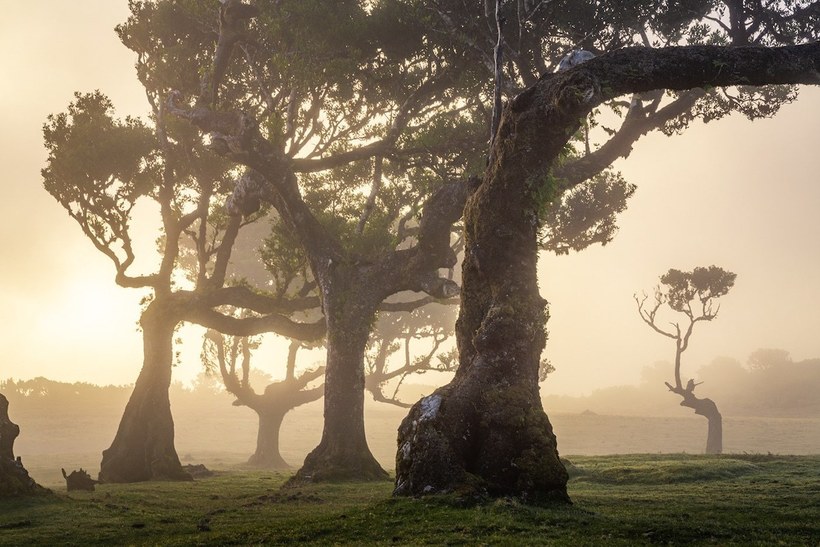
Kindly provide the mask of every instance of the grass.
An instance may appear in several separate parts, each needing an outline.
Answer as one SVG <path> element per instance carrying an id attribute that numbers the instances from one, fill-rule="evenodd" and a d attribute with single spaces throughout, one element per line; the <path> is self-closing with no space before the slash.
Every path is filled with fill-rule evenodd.
<path id="1" fill-rule="evenodd" d="M 820 456 L 776 456 L 754 455 L 700 456 L 678 455 L 571 457 L 571 506 L 529 507 L 510 499 L 468 504 L 452 497 L 390 498 L 391 483 L 339 483 L 280 490 L 287 475 L 232 469 L 192 483 L 146 483 L 131 485 L 101 485 L 91 493 L 57 491 L 54 495 L 35 498 L 0 500 L 0 544 L 7 545 L 139 545 L 368 544 L 391 545 L 621 545 L 681 543 L 732 545 L 820 545 Z"/>

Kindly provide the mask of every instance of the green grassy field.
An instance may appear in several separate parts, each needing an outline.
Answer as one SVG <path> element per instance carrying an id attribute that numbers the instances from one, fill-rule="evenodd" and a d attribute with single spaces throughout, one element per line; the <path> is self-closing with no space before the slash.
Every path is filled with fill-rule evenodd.
<path id="1" fill-rule="evenodd" d="M 68 494 L 60 487 L 51 496 L 0 500 L 0 545 L 101 545 L 300 544 L 565 545 L 705 544 L 732 545 L 820 545 L 820 456 L 731 455 L 731 456 L 664 455 L 594 456 L 570 458 L 572 506 L 528 507 L 509 499 L 479 502 L 439 496 L 414 499 L 393 499 L 390 482 L 371 484 L 347 483 L 280 489 L 287 476 L 231 468 L 192 483 L 146 483 L 131 485 L 99 485 L 96 492 Z"/>

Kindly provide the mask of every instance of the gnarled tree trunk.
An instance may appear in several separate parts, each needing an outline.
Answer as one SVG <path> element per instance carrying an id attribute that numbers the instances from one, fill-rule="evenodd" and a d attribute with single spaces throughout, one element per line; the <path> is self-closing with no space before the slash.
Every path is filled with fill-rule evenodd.
<path id="1" fill-rule="evenodd" d="M 14 458 L 13 446 L 20 430 L 18 426 L 10 420 L 8 413 L 9 402 L 4 395 L 0 393 L 0 497 L 24 495 L 47 492 L 47 490 L 41 487 L 29 476 L 27 471 L 24 467 L 20 458 Z"/>
<path id="2" fill-rule="evenodd" d="M 367 444 L 364 421 L 364 353 L 379 300 L 373 297 L 368 283 L 355 268 L 350 268 L 351 273 L 336 272 L 323 288 L 325 297 L 323 302 L 327 328 L 327 357 L 325 375 L 324 410 L 324 427 L 320 443 L 306 458 L 303 466 L 292 480 L 297 481 L 356 480 L 384 480 L 389 476 L 374 458 Z"/>
<path id="3" fill-rule="evenodd" d="M 484 182 L 468 202 L 465 211 L 465 252 L 460 316 L 456 326 L 460 364 L 453 381 L 415 405 L 399 429 L 395 495 L 410 495 L 453 491 L 466 494 L 515 495 L 530 502 L 568 499 L 566 491 L 567 473 L 558 457 L 555 435 L 540 401 L 538 382 L 539 358 L 545 344 L 546 302 L 540 297 L 537 282 L 537 223 L 535 191 L 545 182 L 546 172 L 538 163 L 558 152 L 544 149 L 543 140 L 527 142 L 533 128 L 519 120 L 528 116 L 526 97 L 505 110 L 492 162 Z"/>
<path id="4" fill-rule="evenodd" d="M 159 297 L 148 306 L 141 318 L 144 347 L 144 363 L 124 412 L 116 435 L 111 447 L 104 451 L 99 478 L 101 482 L 125 483 L 153 480 L 191 480 L 190 475 L 183 471 L 174 444 L 174 424 L 170 409 L 169 390 L 171 379 L 174 328 L 178 321 L 172 310 L 172 306 Z"/>

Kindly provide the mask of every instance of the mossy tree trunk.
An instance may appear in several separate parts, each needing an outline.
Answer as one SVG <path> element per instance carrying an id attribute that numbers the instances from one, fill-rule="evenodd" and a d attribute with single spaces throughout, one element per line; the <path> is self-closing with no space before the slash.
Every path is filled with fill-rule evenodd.
<path id="1" fill-rule="evenodd" d="M 546 302 L 540 297 L 537 282 L 537 222 L 534 192 L 539 184 L 545 184 L 543 168 L 533 171 L 533 159 L 516 154 L 515 139 L 526 137 L 522 132 L 512 135 L 519 113 L 509 108 L 502 123 L 498 140 L 509 144 L 500 148 L 480 188 L 468 202 L 465 212 L 465 252 L 460 316 L 456 328 L 460 362 L 454 381 L 417 403 L 400 426 L 396 467 L 396 495 L 414 495 L 433 492 L 488 493 L 492 495 L 517 495 L 530 501 L 553 499 L 566 500 L 567 473 L 559 460 L 555 436 L 541 403 L 538 384 L 539 359 L 545 343 Z"/>
<path id="2" fill-rule="evenodd" d="M 191 476 L 184 472 L 174 446 L 174 424 L 170 407 L 169 392 L 173 359 L 173 336 L 178 319 L 174 313 L 172 304 L 158 296 L 147 308 L 140 319 L 143 331 L 144 363 L 131 396 L 127 404 L 116 435 L 110 447 L 104 451 L 99 478 L 101 482 L 125 483 L 152 480 L 191 480 Z"/>

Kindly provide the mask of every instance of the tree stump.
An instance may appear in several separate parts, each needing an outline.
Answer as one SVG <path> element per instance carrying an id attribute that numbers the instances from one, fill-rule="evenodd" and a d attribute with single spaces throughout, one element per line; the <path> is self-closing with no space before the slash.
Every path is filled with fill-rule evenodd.
<path id="1" fill-rule="evenodd" d="M 6 397 L 0 393 L 0 497 L 24 495 L 48 492 L 36 483 L 28 474 L 19 457 L 14 458 L 13 445 L 15 440 L 19 434 L 19 427 L 10 420 L 8 414 L 9 403 Z"/>
<path id="2" fill-rule="evenodd" d="M 67 487 L 67 491 L 73 491 L 78 490 L 91 491 L 95 491 L 95 484 L 99 484 L 99 481 L 94 480 L 86 471 L 81 468 L 77 471 L 73 471 L 69 474 L 66 474 L 66 470 L 61 468 L 62 475 L 66 481 Z"/>

